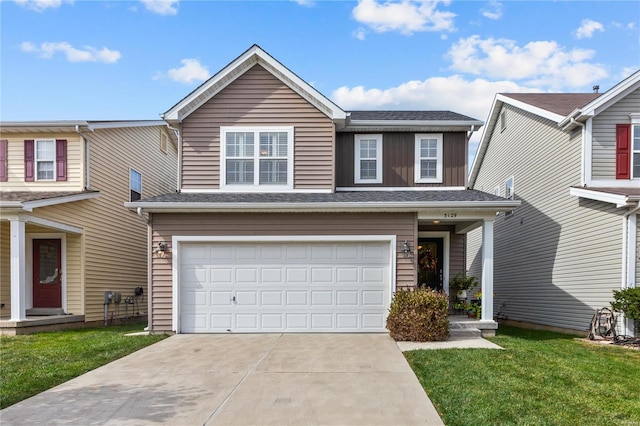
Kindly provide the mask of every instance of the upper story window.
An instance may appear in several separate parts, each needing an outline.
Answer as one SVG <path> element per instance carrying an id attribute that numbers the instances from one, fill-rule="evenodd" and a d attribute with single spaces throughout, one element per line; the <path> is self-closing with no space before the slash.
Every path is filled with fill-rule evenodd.
<path id="1" fill-rule="evenodd" d="M 35 155 L 36 180 L 40 181 L 43 180 L 55 180 L 54 170 L 56 155 L 56 151 L 55 140 L 51 139 L 52 140 L 35 140 Z"/>
<path id="2" fill-rule="evenodd" d="M 415 183 L 442 183 L 443 167 L 443 134 L 416 134 L 415 139 Z"/>
<path id="3" fill-rule="evenodd" d="M 168 151 L 168 138 L 166 134 L 161 130 L 160 131 L 160 151 L 166 154 Z"/>
<path id="4" fill-rule="evenodd" d="M 382 134 L 376 134 L 374 135 L 356 135 L 354 146 L 354 183 L 382 183 Z"/>
<path id="5" fill-rule="evenodd" d="M 141 173 L 133 169 L 130 169 L 130 200 L 131 202 L 140 200 L 142 193 L 142 178 Z"/>
<path id="6" fill-rule="evenodd" d="M 633 151 L 632 158 L 632 178 L 640 178 L 640 125 L 633 125 L 633 134 L 632 138 L 633 138 L 632 146 Z"/>
<path id="7" fill-rule="evenodd" d="M 512 200 L 514 199 L 514 177 L 512 176 L 505 181 L 505 198 Z M 512 214 L 512 211 L 508 211 L 504 213 L 506 217 Z"/>
<path id="8" fill-rule="evenodd" d="M 42 181 L 67 181 L 67 140 L 59 139 L 37 139 L 35 140 L 24 140 L 24 162 L 25 182 Z"/>
<path id="9" fill-rule="evenodd" d="M 293 188 L 293 127 L 221 127 L 221 187 L 230 190 L 249 190 L 259 188 L 263 189 L 282 190 Z"/>
<path id="10" fill-rule="evenodd" d="M 500 121 L 501 131 L 503 131 L 505 130 L 507 125 L 506 116 L 506 112 L 507 111 L 503 110 L 500 115 Z"/>

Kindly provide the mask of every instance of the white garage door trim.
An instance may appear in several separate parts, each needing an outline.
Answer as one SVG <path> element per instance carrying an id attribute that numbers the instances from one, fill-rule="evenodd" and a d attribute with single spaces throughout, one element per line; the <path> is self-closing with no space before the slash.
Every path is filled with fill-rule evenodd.
<path id="1" fill-rule="evenodd" d="M 180 260 L 181 245 L 184 243 L 205 242 L 216 243 L 226 242 L 231 243 L 241 243 L 251 242 L 258 243 L 295 242 L 299 243 L 328 242 L 384 242 L 389 244 L 389 298 L 394 294 L 396 286 L 396 235 L 333 235 L 331 236 L 173 236 L 172 243 L 172 330 L 177 333 L 181 333 L 180 322 L 180 290 L 179 286 Z"/>

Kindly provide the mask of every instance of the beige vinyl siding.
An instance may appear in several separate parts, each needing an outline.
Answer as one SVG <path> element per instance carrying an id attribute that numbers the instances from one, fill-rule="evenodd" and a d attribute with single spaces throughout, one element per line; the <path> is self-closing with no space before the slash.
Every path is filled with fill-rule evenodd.
<path id="1" fill-rule="evenodd" d="M 504 181 L 514 175 L 515 197 L 523 203 L 511 216 L 500 215 L 496 219 L 494 233 L 494 272 L 495 310 L 504 304 L 501 311 L 508 319 L 576 330 L 585 330 L 596 308 L 607 306 L 611 299 L 612 290 L 621 286 L 621 215 L 613 205 L 574 197 L 569 194 L 569 187 L 580 184 L 581 131 L 574 131 L 569 135 L 558 130 L 555 123 L 507 105 L 507 128 L 501 132 L 498 128 L 492 135 L 475 187 L 490 193 L 495 186 L 500 186 L 504 194 Z M 480 277 L 481 267 L 481 228 L 468 234 L 468 253 L 467 266 L 470 273 Z"/>
<path id="2" fill-rule="evenodd" d="M 640 288 L 640 214 L 636 214 L 636 261 L 635 259 L 636 265 L 636 275 L 635 286 Z"/>
<path id="3" fill-rule="evenodd" d="M 450 252 L 449 273 L 449 277 L 452 278 L 458 273 L 465 274 L 465 235 L 452 233 L 450 235 Z"/>
<path id="4" fill-rule="evenodd" d="M 63 134 L 57 133 L 29 133 L 27 134 L 3 134 L 0 138 L 8 140 L 8 156 L 7 160 L 8 172 L 8 182 L 2 182 L 2 191 L 81 191 L 84 187 L 84 144 L 80 135 L 76 133 Z M 67 139 L 67 181 L 41 181 L 25 182 L 24 155 L 24 141 L 38 139 Z"/>
<path id="5" fill-rule="evenodd" d="M 404 258 L 398 247 L 407 239 L 413 248 L 417 239 L 417 219 L 414 213 L 392 214 L 388 213 L 354 214 L 345 213 L 275 214 L 152 214 L 154 246 L 161 241 L 166 241 L 169 245 L 169 251 L 172 251 L 171 242 L 173 236 L 205 236 L 292 235 L 397 235 L 397 242 L 396 284 L 398 288 L 415 286 L 415 263 L 413 258 Z M 161 258 L 154 256 L 152 270 L 152 300 L 153 310 L 150 322 L 153 331 L 170 330 L 172 322 L 172 271 L 171 256 Z"/>
<path id="6" fill-rule="evenodd" d="M 11 260 L 10 245 L 8 243 L 10 240 L 10 221 L 0 221 L 0 300 L 0 304 L 4 304 L 4 307 L 0 308 L 0 317 L 6 317 L 10 316 L 11 308 L 10 277 L 10 264 Z"/>
<path id="7" fill-rule="evenodd" d="M 182 188 L 192 190 L 205 190 L 218 189 L 220 185 L 220 126 L 294 126 L 294 189 L 333 189 L 333 155 L 335 134 L 332 120 L 259 65 L 256 65 L 187 117 L 182 124 Z"/>
<path id="8" fill-rule="evenodd" d="M 630 113 L 640 113 L 640 89 L 638 89 L 605 110 L 593 118 L 592 137 L 592 179 L 616 179 L 616 124 L 626 124 L 630 123 Z"/>

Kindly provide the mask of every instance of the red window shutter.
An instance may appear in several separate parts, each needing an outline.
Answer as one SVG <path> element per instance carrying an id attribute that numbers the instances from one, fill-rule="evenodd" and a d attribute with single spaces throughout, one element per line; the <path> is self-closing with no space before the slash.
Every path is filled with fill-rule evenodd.
<path id="1" fill-rule="evenodd" d="M 0 140 L 0 181 L 4 182 L 8 181 L 8 140 Z"/>
<path id="2" fill-rule="evenodd" d="M 24 140 L 24 157 L 25 177 L 25 181 L 30 182 L 34 181 L 34 140 Z"/>
<path id="3" fill-rule="evenodd" d="M 56 181 L 67 181 L 67 140 L 56 140 Z"/>
<path id="4" fill-rule="evenodd" d="M 631 173 L 630 168 L 631 158 L 630 145 L 631 125 L 629 124 L 616 124 L 616 179 L 631 179 Z"/>

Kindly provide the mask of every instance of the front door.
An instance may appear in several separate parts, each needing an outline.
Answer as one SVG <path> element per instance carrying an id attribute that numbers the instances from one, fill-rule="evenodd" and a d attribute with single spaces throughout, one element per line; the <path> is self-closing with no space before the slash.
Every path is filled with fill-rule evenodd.
<path id="1" fill-rule="evenodd" d="M 444 243 L 443 238 L 420 238 L 418 248 L 418 286 L 429 288 L 436 290 L 443 290 L 443 249 Z"/>
<path id="2" fill-rule="evenodd" d="M 62 298 L 61 239 L 33 239 L 33 308 L 62 308 Z"/>

